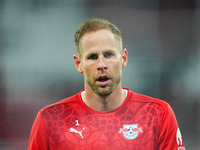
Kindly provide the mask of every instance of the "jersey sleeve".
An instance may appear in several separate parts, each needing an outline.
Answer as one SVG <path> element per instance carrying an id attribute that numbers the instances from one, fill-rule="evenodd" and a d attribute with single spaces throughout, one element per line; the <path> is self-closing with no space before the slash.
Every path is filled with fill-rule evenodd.
<path id="1" fill-rule="evenodd" d="M 33 124 L 31 132 L 29 141 L 28 150 L 47 150 L 49 149 L 48 138 L 48 134 L 47 134 L 45 122 L 41 114 L 41 111 L 39 111 Z"/>
<path id="2" fill-rule="evenodd" d="M 182 138 L 178 125 L 175 115 L 172 109 L 169 104 L 168 104 L 166 109 L 164 113 L 160 128 L 159 141 L 159 150 L 185 150 L 184 144 Z"/>

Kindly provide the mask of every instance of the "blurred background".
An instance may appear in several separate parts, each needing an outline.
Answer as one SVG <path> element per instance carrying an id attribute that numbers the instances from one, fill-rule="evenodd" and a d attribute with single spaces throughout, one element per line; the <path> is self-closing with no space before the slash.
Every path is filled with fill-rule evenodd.
<path id="1" fill-rule="evenodd" d="M 38 111 L 43 107 L 79 92 L 83 87 L 83 79 L 82 74 L 78 73 L 75 68 L 73 62 L 73 54 L 76 53 L 73 39 L 75 31 L 80 24 L 88 18 L 95 17 L 106 19 L 113 23 L 121 29 L 124 47 L 127 48 L 129 55 L 128 66 L 123 71 L 123 86 L 129 88 L 135 92 L 162 99 L 169 103 L 173 109 L 176 115 L 183 137 L 187 150 L 195 150 L 200 149 L 200 40 L 200 0 L 89 0 L 0 0 L 0 150 L 26 150 L 32 125 Z"/>

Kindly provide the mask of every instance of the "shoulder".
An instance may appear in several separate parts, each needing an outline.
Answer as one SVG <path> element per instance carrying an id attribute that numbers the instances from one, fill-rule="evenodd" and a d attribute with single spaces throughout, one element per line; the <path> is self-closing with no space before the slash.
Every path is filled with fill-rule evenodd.
<path id="1" fill-rule="evenodd" d="M 133 92 L 130 90 L 129 89 L 129 93 L 130 97 L 129 95 L 129 100 L 135 102 L 145 105 L 149 105 L 153 106 L 158 107 L 161 109 L 165 110 L 169 107 L 171 106 L 166 102 L 165 101 L 158 98 L 151 97 L 146 95 Z"/>
<path id="2" fill-rule="evenodd" d="M 41 115 L 44 116 L 47 112 L 50 113 L 54 114 L 64 110 L 72 109 L 77 102 L 78 104 L 78 102 L 80 98 L 80 92 L 72 96 L 61 100 L 55 103 L 48 105 L 40 110 Z"/>
<path id="3" fill-rule="evenodd" d="M 142 114 L 151 114 L 155 116 L 160 116 L 158 117 L 164 121 L 167 120 L 165 119 L 169 120 L 169 118 L 174 118 L 173 120 L 175 120 L 174 113 L 170 105 L 166 102 L 160 99 L 151 97 L 146 95 L 135 93 L 131 91 L 129 91 L 129 105 L 131 102 L 133 106 L 135 106 L 134 110 L 136 107 L 139 112 L 140 110 Z"/>

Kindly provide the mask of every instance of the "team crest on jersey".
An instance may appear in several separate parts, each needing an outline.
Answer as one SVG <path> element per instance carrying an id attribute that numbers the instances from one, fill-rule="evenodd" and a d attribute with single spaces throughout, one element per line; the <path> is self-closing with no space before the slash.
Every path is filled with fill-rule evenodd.
<path id="1" fill-rule="evenodd" d="M 138 137 L 139 133 L 143 133 L 143 131 L 141 127 L 138 127 L 138 124 L 124 124 L 122 129 L 121 127 L 118 133 L 120 134 L 123 133 L 123 135 L 126 139 L 131 140 L 132 140 Z"/>

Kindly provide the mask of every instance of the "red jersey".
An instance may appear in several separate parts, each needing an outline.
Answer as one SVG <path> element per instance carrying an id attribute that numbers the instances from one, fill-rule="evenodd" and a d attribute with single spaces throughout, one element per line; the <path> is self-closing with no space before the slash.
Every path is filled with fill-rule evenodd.
<path id="1" fill-rule="evenodd" d="M 169 104 L 163 101 L 133 92 L 128 89 L 128 94 L 121 107 L 111 111 L 96 111 L 88 107 L 83 101 L 81 96 L 81 92 L 73 96 L 56 103 L 48 106 L 40 110 L 33 125 L 28 148 L 30 150 L 127 150 L 185 150 L 181 134 L 174 114 Z"/>

